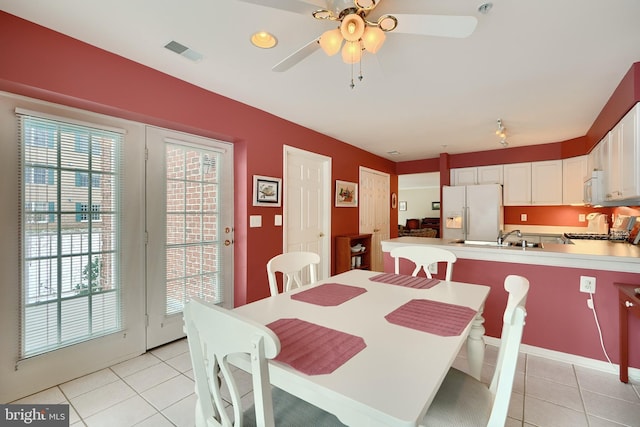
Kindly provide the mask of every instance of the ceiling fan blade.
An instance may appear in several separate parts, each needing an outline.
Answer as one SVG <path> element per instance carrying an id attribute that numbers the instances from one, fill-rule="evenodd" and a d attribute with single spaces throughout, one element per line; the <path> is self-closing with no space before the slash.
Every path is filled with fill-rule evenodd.
<path id="1" fill-rule="evenodd" d="M 432 36 L 460 38 L 465 38 L 471 35 L 474 31 L 477 25 L 477 19 L 472 16 L 423 15 L 403 14 L 394 14 L 398 21 L 398 25 L 392 32 L 398 33 L 413 34 Z"/>
<path id="2" fill-rule="evenodd" d="M 316 38 L 274 66 L 271 70 L 278 72 L 282 72 L 287 70 L 295 65 L 301 61 L 320 48 L 319 42 L 319 38 Z"/>
<path id="3" fill-rule="evenodd" d="M 301 14 L 310 15 L 317 10 L 326 7 L 326 2 L 322 1 L 316 1 L 317 5 L 313 3 L 314 0 L 307 2 L 295 0 L 238 0 L 244 2 L 282 10 L 289 11 Z"/>

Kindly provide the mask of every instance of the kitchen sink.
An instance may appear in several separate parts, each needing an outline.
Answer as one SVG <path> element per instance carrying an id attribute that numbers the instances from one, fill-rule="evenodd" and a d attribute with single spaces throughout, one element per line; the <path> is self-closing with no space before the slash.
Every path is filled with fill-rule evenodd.
<path id="1" fill-rule="evenodd" d="M 471 240 L 456 239 L 448 242 L 453 243 L 477 246 L 502 247 L 517 248 L 544 248 L 543 243 L 531 242 L 525 240 L 515 241 L 517 242 L 509 241 L 498 244 L 497 241 L 477 241 Z"/>

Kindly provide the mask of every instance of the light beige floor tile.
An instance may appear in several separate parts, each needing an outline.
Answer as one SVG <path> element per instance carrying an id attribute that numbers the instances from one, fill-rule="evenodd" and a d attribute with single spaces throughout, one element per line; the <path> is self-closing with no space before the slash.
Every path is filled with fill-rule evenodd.
<path id="1" fill-rule="evenodd" d="M 161 363 L 161 360 L 150 353 L 147 353 L 113 366 L 111 368 L 118 376 L 123 377 L 129 376 L 144 369 L 157 364 Z"/>
<path id="2" fill-rule="evenodd" d="M 631 384 L 626 384 L 621 382 L 617 374 L 609 373 L 580 367 L 576 367 L 576 373 L 578 380 L 581 389 L 587 390 L 635 403 L 640 403 L 640 399 Z"/>
<path id="3" fill-rule="evenodd" d="M 548 427 L 587 427 L 588 423 L 585 413 L 576 411 L 572 409 L 546 402 L 529 396 L 525 396 L 524 422 L 529 423 L 535 426 Z"/>
<path id="4" fill-rule="evenodd" d="M 88 427 L 125 427 L 132 426 L 148 418 L 157 411 L 141 397 L 136 395 L 132 398 L 121 402 L 84 420 Z"/>
<path id="5" fill-rule="evenodd" d="M 573 387 L 544 379 L 539 377 L 529 376 L 526 381 L 526 395 L 533 397 L 562 406 L 570 408 L 580 412 L 584 412 L 584 407 L 578 387 Z"/>
<path id="6" fill-rule="evenodd" d="M 122 379 L 129 384 L 129 385 L 139 393 L 143 392 L 148 389 L 180 374 L 179 372 L 170 366 L 164 363 L 161 363 L 144 369 Z"/>
<path id="7" fill-rule="evenodd" d="M 188 352 L 188 341 L 184 338 L 154 349 L 150 352 L 154 355 L 164 361 L 179 355 L 183 353 Z"/>
<path id="8" fill-rule="evenodd" d="M 134 390 L 121 380 L 108 384 L 73 398 L 70 400 L 79 415 L 84 419 L 90 416 L 106 409 L 112 406 L 135 396 L 136 394 Z"/>
<path id="9" fill-rule="evenodd" d="M 195 388 L 194 381 L 182 375 L 179 375 L 170 379 L 147 390 L 140 395 L 159 410 L 165 409 L 166 408 L 195 392 Z"/>
<path id="10" fill-rule="evenodd" d="M 173 424 L 165 417 L 161 413 L 157 413 L 135 425 L 135 427 L 173 427 Z"/>
<path id="11" fill-rule="evenodd" d="M 62 384 L 59 386 L 68 399 L 75 397 L 100 387 L 120 380 L 114 372 L 109 369 L 104 369 L 91 374 L 89 374 L 84 376 Z"/>
<path id="12" fill-rule="evenodd" d="M 543 358 L 537 356 L 527 355 L 526 372 L 527 376 L 535 376 L 541 378 L 547 379 L 551 381 L 575 387 L 578 386 L 574 370 L 573 365 L 566 363 Z"/>
<path id="13" fill-rule="evenodd" d="M 179 355 L 166 360 L 166 363 L 173 367 L 178 371 L 183 373 L 192 369 L 192 365 L 189 351 Z"/>
<path id="14" fill-rule="evenodd" d="M 67 399 L 58 386 L 55 386 L 37 393 L 25 397 L 20 399 L 11 403 L 18 404 L 52 404 L 67 403 Z"/>
<path id="15" fill-rule="evenodd" d="M 619 423 L 624 425 L 635 426 L 639 425 L 640 421 L 640 403 L 634 403 L 585 390 L 583 390 L 583 397 L 587 413 L 594 416 Z"/>
<path id="16" fill-rule="evenodd" d="M 508 417 L 505 424 L 505 427 L 522 427 L 523 423 L 521 420 L 518 420 L 511 418 Z"/>
<path id="17" fill-rule="evenodd" d="M 196 396 L 195 393 L 163 410 L 162 414 L 166 416 L 173 424 L 179 427 L 193 427 L 195 424 L 195 412 Z"/>
<path id="18" fill-rule="evenodd" d="M 590 425 L 590 427 L 626 427 L 622 424 L 616 423 L 609 420 L 606 420 L 590 415 L 588 417 Z M 625 426 L 628 427 L 632 427 L 630 426 Z"/>
<path id="19" fill-rule="evenodd" d="M 524 395 L 519 393 L 512 393 L 509 405 L 508 414 L 507 412 L 508 417 L 514 419 L 519 420 L 523 420 L 524 415 Z"/>

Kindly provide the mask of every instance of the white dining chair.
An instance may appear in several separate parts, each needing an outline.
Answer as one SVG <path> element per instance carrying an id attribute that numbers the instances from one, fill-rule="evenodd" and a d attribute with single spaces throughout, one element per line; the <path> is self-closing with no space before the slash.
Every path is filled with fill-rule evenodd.
<path id="1" fill-rule="evenodd" d="M 273 331 L 264 326 L 244 318 L 232 311 L 205 302 L 194 297 L 184 305 L 184 319 L 195 381 L 197 399 L 195 407 L 195 423 L 197 427 L 230 426 L 309 426 L 313 425 L 332 426 L 343 426 L 335 416 L 279 389 L 271 387 L 269 378 L 268 359 L 273 359 L 280 351 L 280 341 Z M 248 354 L 251 365 L 254 404 L 244 411 L 239 388 L 228 360 L 230 354 Z M 232 409 L 222 396 L 225 385 Z"/>
<path id="2" fill-rule="evenodd" d="M 509 295 L 504 315 L 500 346 L 495 371 L 489 386 L 459 370 L 451 368 L 421 423 L 425 427 L 453 426 L 466 427 L 503 427 L 507 417 L 526 314 L 525 305 L 530 282 L 522 276 L 510 275 L 505 279 L 504 286 Z"/>
<path id="3" fill-rule="evenodd" d="M 267 262 L 267 271 L 270 290 L 272 297 L 279 293 L 276 276 L 276 272 L 283 273 L 283 292 L 287 292 L 295 287 L 299 287 L 303 286 L 302 273 L 307 266 L 309 270 L 308 284 L 317 282 L 317 266 L 320 262 L 320 256 L 314 252 L 297 251 L 280 254 L 274 257 Z"/>
<path id="4" fill-rule="evenodd" d="M 395 266 L 395 274 L 400 274 L 400 258 L 404 258 L 409 260 L 415 264 L 415 268 L 411 275 L 416 276 L 422 268 L 428 278 L 433 278 L 429 270 L 429 265 L 439 262 L 446 262 L 446 267 L 445 280 L 450 281 L 452 277 L 453 265 L 457 259 L 455 254 L 445 249 L 427 246 L 402 246 L 391 250 L 390 255 L 394 258 Z"/>

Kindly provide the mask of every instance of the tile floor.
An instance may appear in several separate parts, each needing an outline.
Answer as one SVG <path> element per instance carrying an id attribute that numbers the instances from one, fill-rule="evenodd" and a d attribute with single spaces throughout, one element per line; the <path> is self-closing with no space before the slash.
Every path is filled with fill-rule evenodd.
<path id="1" fill-rule="evenodd" d="M 187 343 L 185 339 L 157 348 L 136 358 L 43 391 L 12 403 L 69 403 L 72 426 L 107 426 L 111 427 L 142 426 L 156 427 L 169 426 L 193 426 L 194 420 L 195 394 Z M 623 385 L 615 375 L 521 353 L 506 426 L 574 427 L 585 426 L 595 427 L 640 426 L 640 383 Z M 492 374 L 497 352 L 495 347 L 488 346 L 482 376 L 483 381 L 487 382 Z M 454 364 L 463 371 L 466 367 L 466 356 L 463 350 Z M 245 381 L 246 397 L 251 398 L 251 385 Z"/>

